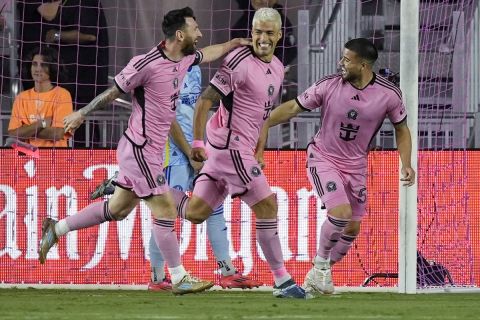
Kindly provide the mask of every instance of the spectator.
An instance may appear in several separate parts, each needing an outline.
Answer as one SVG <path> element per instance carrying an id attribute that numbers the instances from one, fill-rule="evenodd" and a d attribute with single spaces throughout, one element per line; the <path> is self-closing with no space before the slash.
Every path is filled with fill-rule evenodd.
<path id="1" fill-rule="evenodd" d="M 256 10 L 263 7 L 270 7 L 276 9 L 280 14 L 282 21 L 282 31 L 283 35 L 278 44 L 274 53 L 285 66 L 290 66 L 297 55 L 296 40 L 292 24 L 283 12 L 283 6 L 277 4 L 277 0 L 237 0 L 240 8 L 244 10 L 243 14 L 240 18 L 231 28 L 230 38 L 234 38 L 238 37 L 249 38 L 251 37 L 251 32 L 250 27 L 252 24 L 253 17 Z"/>
<path id="2" fill-rule="evenodd" d="M 24 71 L 29 70 L 29 74 L 34 83 L 34 87 L 20 93 L 16 98 L 13 105 L 12 113 L 8 129 L 9 135 L 18 138 L 38 147 L 67 147 L 67 141 L 68 135 L 64 134 L 63 118 L 72 112 L 72 100 L 68 91 L 61 87 L 54 85 L 57 80 L 58 68 L 57 53 L 55 49 L 46 47 L 38 47 L 32 51 Z"/>
<path id="3" fill-rule="evenodd" d="M 60 56 L 64 62 L 67 69 L 67 77 L 64 87 L 72 94 L 75 110 L 81 109 L 98 95 L 108 88 L 108 66 L 109 62 L 108 43 L 108 34 L 106 20 L 100 1 L 96 0 L 64 0 L 45 3 L 37 7 L 38 12 L 44 20 L 48 21 L 45 32 L 42 39 L 48 43 L 58 45 Z M 75 146 L 84 146 L 86 138 L 85 126 L 81 126 L 75 133 Z M 99 142 L 99 132 L 96 125 L 90 128 L 90 140 L 94 145 Z"/>

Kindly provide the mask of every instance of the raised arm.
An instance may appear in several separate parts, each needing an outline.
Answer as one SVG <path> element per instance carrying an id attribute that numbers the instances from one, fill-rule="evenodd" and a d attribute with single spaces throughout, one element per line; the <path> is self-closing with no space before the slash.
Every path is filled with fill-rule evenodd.
<path id="1" fill-rule="evenodd" d="M 103 108 L 112 102 L 123 93 L 115 86 L 113 86 L 108 89 L 93 99 L 88 105 L 76 112 L 74 112 L 66 117 L 65 116 L 64 123 L 65 132 L 75 131 L 83 122 L 86 116 L 95 111 Z"/>
<path id="2" fill-rule="evenodd" d="M 194 126 L 193 130 L 194 140 L 192 145 L 191 158 L 196 161 L 205 161 L 207 158 L 205 150 L 203 144 L 207 119 L 209 110 L 220 101 L 222 97 L 213 87 L 209 85 L 201 95 L 197 101 L 194 116 Z"/>
<path id="3" fill-rule="evenodd" d="M 233 49 L 237 47 L 242 46 L 251 45 L 251 40 L 242 38 L 236 38 L 227 42 L 219 44 L 209 46 L 202 49 L 201 50 L 203 54 L 203 59 L 201 63 L 207 63 L 218 59 Z"/>
<path id="4" fill-rule="evenodd" d="M 395 125 L 394 124 L 396 141 L 402 164 L 401 172 L 403 177 L 402 176 L 401 181 L 405 181 L 404 186 L 412 186 L 415 182 L 415 170 L 411 166 L 411 157 L 412 147 L 411 136 L 406 119 L 400 123 Z"/>

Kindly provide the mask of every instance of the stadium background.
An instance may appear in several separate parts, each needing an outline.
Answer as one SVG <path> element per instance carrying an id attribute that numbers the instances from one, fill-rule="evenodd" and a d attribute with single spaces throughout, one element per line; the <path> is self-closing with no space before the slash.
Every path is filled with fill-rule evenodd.
<path id="1" fill-rule="evenodd" d="M 419 141 L 418 248 L 425 256 L 446 266 L 458 285 L 479 285 L 480 232 L 478 172 L 480 155 L 477 149 L 480 143 L 477 123 L 480 82 L 478 78 L 479 34 L 478 1 L 433 1 L 422 1 L 420 14 Z M 100 124 L 103 149 L 79 150 L 42 150 L 39 161 L 19 156 L 10 149 L 0 149 L 0 283 L 146 284 L 148 280 L 148 246 L 149 214 L 143 206 L 124 222 L 107 224 L 64 237 L 43 268 L 37 263 L 37 251 L 41 220 L 47 215 L 61 218 L 74 213 L 88 203 L 88 194 L 96 184 L 115 171 L 114 148 L 128 116 L 128 99 L 90 118 Z M 278 0 L 295 29 L 297 40 L 301 40 L 299 10 L 308 10 L 309 61 L 305 61 L 300 53 L 304 46 L 298 42 L 299 54 L 287 76 L 283 99 L 291 98 L 305 84 L 334 71 L 342 44 L 352 35 L 372 37 L 382 51 L 375 70 L 390 69 L 390 79 L 398 83 L 399 59 L 399 1 L 326 1 Z M 278 129 L 271 140 L 266 173 L 280 200 L 280 230 L 288 267 L 298 279 L 302 279 L 315 252 L 318 229 L 326 214 L 314 197 L 305 176 L 303 147 L 318 126 L 318 114 L 313 113 Z M 369 213 L 355 247 L 341 264 L 335 267 L 334 277 L 337 285 L 357 286 L 372 273 L 396 273 L 398 257 L 398 156 L 391 149 L 394 145 L 392 127 L 386 122 L 375 139 L 369 161 Z M 162 39 L 161 22 L 164 12 L 187 4 L 195 10 L 203 35 L 200 47 L 228 40 L 230 27 L 244 12 L 237 1 L 134 1 L 102 0 L 109 34 L 109 76 L 115 75 L 133 55 L 145 52 Z M 234 263 L 243 271 L 270 284 L 271 280 L 266 264 L 257 250 L 251 214 L 243 204 L 227 200 L 226 204 Z M 11 105 L 18 88 L 20 70 L 14 68 L 17 57 L 13 49 L 20 45 L 12 35 L 18 20 L 13 13 L 10 17 L 6 9 L 7 24 L 2 33 L 3 56 L 2 63 L 1 101 L 2 145 L 5 139 Z M 215 262 L 206 243 L 203 227 L 190 226 L 187 222 L 182 228 L 181 240 L 185 263 L 195 274 L 214 279 Z M 212 76 L 217 64 L 202 67 L 204 83 Z M 378 279 L 373 285 L 394 286 L 396 279 Z M 307 80 L 298 70 L 308 65 Z"/>

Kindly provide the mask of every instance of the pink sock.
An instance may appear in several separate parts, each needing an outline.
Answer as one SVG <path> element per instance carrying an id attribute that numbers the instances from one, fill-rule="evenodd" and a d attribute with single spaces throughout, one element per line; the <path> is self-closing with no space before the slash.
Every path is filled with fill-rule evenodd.
<path id="1" fill-rule="evenodd" d="M 256 219 L 256 235 L 257 239 L 273 274 L 276 283 L 278 286 L 278 282 L 282 283 L 291 278 L 284 266 L 284 262 L 278 232 L 277 219 Z"/>
<path id="2" fill-rule="evenodd" d="M 331 263 L 335 263 L 338 262 L 343 259 L 343 258 L 347 253 L 352 246 L 354 240 L 355 240 L 356 236 L 352 236 L 343 234 L 333 248 L 332 248 L 330 257 Z"/>
<path id="3" fill-rule="evenodd" d="M 174 228 L 175 220 L 153 219 L 153 223 L 152 232 L 156 243 L 159 249 L 169 268 L 177 267 L 181 265 L 180 251 L 176 233 Z"/>
<path id="4" fill-rule="evenodd" d="M 65 219 L 70 231 L 77 230 L 93 226 L 98 225 L 106 221 L 110 221 L 114 220 L 112 214 L 108 208 L 108 200 L 103 202 L 94 202 L 78 212 L 77 214 L 70 216 Z"/>
<path id="5" fill-rule="evenodd" d="M 172 188 L 170 188 L 170 191 L 174 199 L 176 207 L 177 207 L 178 215 L 181 218 L 186 219 L 186 209 L 188 204 L 189 198 L 185 193 L 185 192 Z"/>
<path id="6" fill-rule="evenodd" d="M 327 218 L 321 227 L 321 231 L 319 244 L 316 255 L 324 259 L 329 259 L 331 251 L 338 241 L 349 220 L 343 219 L 338 218 L 327 215 Z"/>

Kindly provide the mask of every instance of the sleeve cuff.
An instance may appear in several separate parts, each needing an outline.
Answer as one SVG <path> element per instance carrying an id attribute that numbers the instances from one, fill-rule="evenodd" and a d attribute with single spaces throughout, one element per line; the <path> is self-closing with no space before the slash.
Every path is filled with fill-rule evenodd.
<path id="1" fill-rule="evenodd" d="M 306 108 L 302 105 L 298 99 L 298 97 L 296 97 L 295 100 L 298 106 L 302 109 L 306 111 L 311 112 L 311 110 Z"/>
<path id="2" fill-rule="evenodd" d="M 118 83 L 117 83 L 116 79 L 114 79 L 114 83 L 115 85 L 119 90 L 121 92 L 124 94 L 126 94 L 126 93 L 123 89 L 123 87 L 122 89 Z"/>

